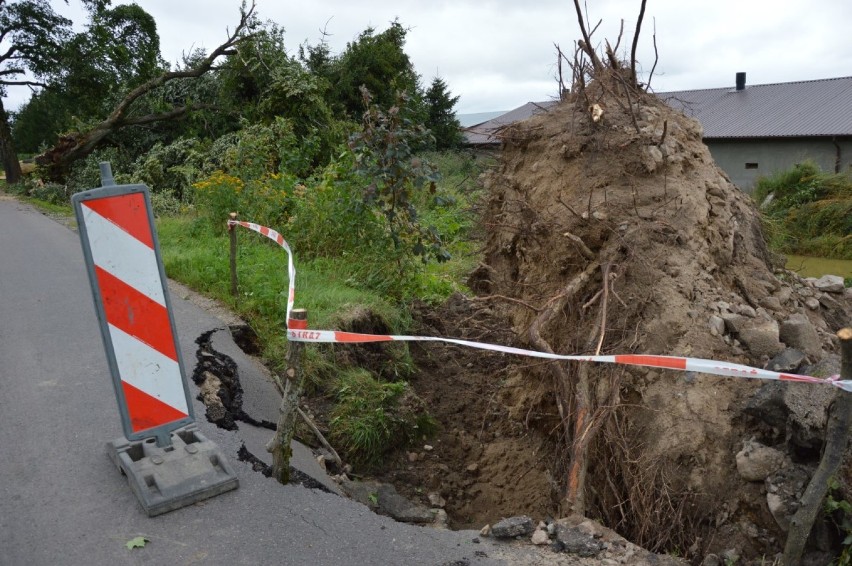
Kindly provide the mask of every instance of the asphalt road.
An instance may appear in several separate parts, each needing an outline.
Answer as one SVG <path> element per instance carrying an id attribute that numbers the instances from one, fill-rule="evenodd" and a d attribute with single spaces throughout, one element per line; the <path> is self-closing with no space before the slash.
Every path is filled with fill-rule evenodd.
<path id="1" fill-rule="evenodd" d="M 236 459 L 241 442 L 257 446 L 268 436 L 241 424 L 240 431 L 222 431 L 206 421 L 202 404 L 193 400 L 200 430 L 224 451 L 239 476 L 240 489 L 155 518 L 147 518 L 124 478 L 106 456 L 105 442 L 121 436 L 122 432 L 77 234 L 32 208 L 0 193 L 0 462 L 0 566 L 161 564 L 166 565 L 201 564 L 330 564 L 505 564 L 506 548 L 487 541 L 473 542 L 479 533 L 446 531 L 405 525 L 374 514 L 363 505 L 335 495 L 294 485 L 281 486 Z M 172 300 L 183 357 L 190 373 L 195 363 L 195 340 L 202 332 L 223 326 L 223 320 L 172 291 Z M 273 410 L 278 401 L 266 393 L 269 385 L 258 382 L 247 388 L 247 398 L 259 412 Z M 129 550 L 124 544 L 138 535 L 150 540 L 143 548 Z M 255 375 L 252 369 L 240 358 L 241 373 Z"/>

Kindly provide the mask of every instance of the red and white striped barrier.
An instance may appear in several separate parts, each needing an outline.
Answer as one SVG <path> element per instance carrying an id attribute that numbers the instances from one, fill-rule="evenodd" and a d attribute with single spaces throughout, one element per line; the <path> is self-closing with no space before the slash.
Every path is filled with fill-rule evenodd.
<path id="1" fill-rule="evenodd" d="M 97 191 L 75 201 L 79 209 L 81 235 L 91 260 L 90 272 L 96 304 L 104 335 L 104 340 L 113 373 L 118 373 L 121 387 L 115 386 L 120 410 L 127 415 L 131 436 L 177 421 L 184 422 L 191 418 L 178 352 L 178 347 L 167 305 L 164 283 L 155 249 L 155 240 L 144 193 L 140 192 L 93 198 Z"/>
<path id="2" fill-rule="evenodd" d="M 284 248 L 288 255 L 288 280 L 289 290 L 287 307 L 288 339 L 294 341 L 321 343 L 366 343 L 396 341 L 430 341 L 448 343 L 485 350 L 524 356 L 555 360 L 609 363 L 668 369 L 709 374 L 718 376 L 791 381 L 831 385 L 852 393 L 852 381 L 842 380 L 835 376 L 825 379 L 802 375 L 783 373 L 732 363 L 695 358 L 651 355 L 620 355 L 598 356 L 562 355 L 498 345 L 449 338 L 437 337 L 394 335 L 377 335 L 325 330 L 307 329 L 307 321 L 289 319 L 295 297 L 295 272 L 291 248 L 279 233 L 269 228 L 248 222 L 228 221 L 229 226 L 239 225 L 268 237 Z"/>

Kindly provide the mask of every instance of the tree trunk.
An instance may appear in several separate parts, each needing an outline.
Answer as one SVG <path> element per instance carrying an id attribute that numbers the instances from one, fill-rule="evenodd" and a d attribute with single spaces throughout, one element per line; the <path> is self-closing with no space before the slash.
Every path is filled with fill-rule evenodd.
<path id="1" fill-rule="evenodd" d="M 17 184 L 22 179 L 22 173 L 18 156 L 13 143 L 10 125 L 8 115 L 3 105 L 2 98 L 0 98 L 0 157 L 5 172 L 7 185 Z"/>

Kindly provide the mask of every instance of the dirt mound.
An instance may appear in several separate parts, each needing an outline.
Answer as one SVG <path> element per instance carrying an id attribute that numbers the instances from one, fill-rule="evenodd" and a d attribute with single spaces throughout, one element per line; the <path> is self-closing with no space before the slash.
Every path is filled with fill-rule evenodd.
<path id="1" fill-rule="evenodd" d="M 786 347 L 778 338 L 779 323 L 793 314 L 806 315 L 819 331 L 811 362 L 832 346 L 820 307 L 808 309 L 788 283 L 776 277 L 762 236 L 759 216 L 750 199 L 717 167 L 702 140 L 702 126 L 649 94 L 634 92 L 626 98 L 615 81 L 596 82 L 551 109 L 503 132 L 503 154 L 499 168 L 484 181 L 491 196 L 485 221 L 488 235 L 483 264 L 471 277 L 471 287 L 505 311 L 521 345 L 563 353 L 590 354 L 643 353 L 707 358 L 762 367 Z M 729 543 L 756 553 L 777 551 L 784 535 L 755 501 L 754 489 L 738 477 L 734 455 L 754 424 L 742 414 L 744 403 L 762 384 L 756 381 L 635 368 L 552 363 L 509 367 L 505 373 L 504 406 L 523 408 L 529 430 L 553 442 L 560 456 L 550 471 L 562 491 L 561 512 L 576 511 L 598 517 L 649 550 L 689 549 L 693 556 Z M 720 539 L 723 523 L 753 526 L 755 535 L 745 542 Z"/>
<path id="2" fill-rule="evenodd" d="M 477 298 L 455 297 L 437 311 L 421 309 L 419 332 L 570 354 L 652 354 L 697 357 L 821 376 L 837 373 L 835 331 L 850 320 L 850 293 L 773 268 L 754 205 L 715 164 L 702 140 L 701 125 L 634 87 L 627 97 L 615 75 L 593 83 L 535 118 L 504 130 L 501 164 L 482 180 L 490 195 L 483 221 L 486 237 L 482 262 L 469 279 Z M 837 391 L 830 387 L 720 377 L 638 367 L 550 362 L 435 343 L 410 345 L 419 370 L 411 382 L 441 427 L 437 437 L 390 457 L 379 474 L 413 501 L 444 506 L 453 527 L 476 527 L 521 513 L 540 519 L 579 513 L 591 516 L 652 552 L 674 552 L 698 562 L 709 555 L 758 561 L 781 551 L 802 478 L 810 475 L 819 457 L 827 407 Z"/>

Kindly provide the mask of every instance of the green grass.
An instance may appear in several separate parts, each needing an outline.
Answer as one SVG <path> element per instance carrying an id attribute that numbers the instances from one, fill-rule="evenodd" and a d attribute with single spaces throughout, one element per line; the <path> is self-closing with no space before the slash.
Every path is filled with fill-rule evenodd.
<path id="1" fill-rule="evenodd" d="M 276 367 L 282 366 L 286 350 L 287 254 L 280 246 L 256 233 L 240 228 L 238 232 L 237 267 L 240 293 L 234 298 L 230 293 L 229 240 L 226 234 L 215 234 L 208 223 L 180 217 L 158 219 L 157 228 L 165 270 L 168 276 L 227 305 L 249 322 L 257 333 L 263 345 L 263 355 Z M 296 272 L 296 308 L 307 308 L 311 328 L 336 329 L 341 318 L 352 308 L 359 307 L 367 309 L 379 316 L 394 333 L 406 331 L 409 320 L 404 311 L 375 293 L 347 285 L 347 273 L 327 261 L 299 262 L 297 242 L 289 242 L 294 249 Z"/>
<path id="2" fill-rule="evenodd" d="M 428 416 L 420 400 L 412 395 L 408 384 L 404 382 L 382 382 L 374 378 L 369 372 L 355 369 L 344 372 L 340 377 L 340 385 L 337 395 L 337 404 L 332 413 L 332 438 L 349 457 L 360 463 L 370 465 L 379 462 L 383 454 L 395 447 L 407 445 L 412 442 L 433 435 L 436 429 L 436 422 Z"/>
<path id="3" fill-rule="evenodd" d="M 823 173 L 813 162 L 805 162 L 789 170 L 778 173 L 771 177 L 759 179 L 756 185 L 754 195 L 756 202 L 764 203 L 771 194 L 768 204 L 762 206 L 763 226 L 770 247 L 778 252 L 838 259 L 852 259 L 852 175 Z"/>

